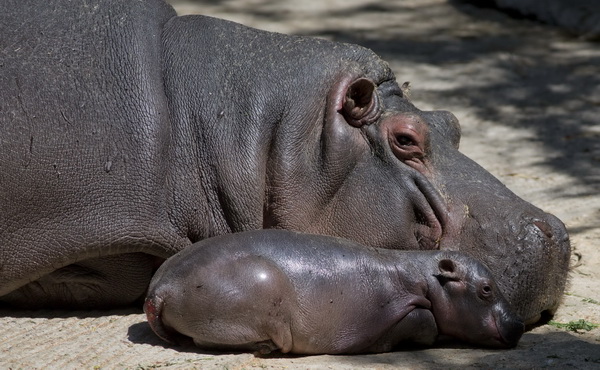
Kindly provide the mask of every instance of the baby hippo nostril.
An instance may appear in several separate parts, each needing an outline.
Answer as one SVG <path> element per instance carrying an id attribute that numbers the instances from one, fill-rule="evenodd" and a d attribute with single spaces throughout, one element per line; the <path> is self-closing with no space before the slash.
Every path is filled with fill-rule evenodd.
<path id="1" fill-rule="evenodd" d="M 544 233 L 547 238 L 552 239 L 554 235 L 553 232 L 552 228 L 549 224 L 545 222 L 540 220 L 537 220 L 533 222 L 534 225 Z"/>

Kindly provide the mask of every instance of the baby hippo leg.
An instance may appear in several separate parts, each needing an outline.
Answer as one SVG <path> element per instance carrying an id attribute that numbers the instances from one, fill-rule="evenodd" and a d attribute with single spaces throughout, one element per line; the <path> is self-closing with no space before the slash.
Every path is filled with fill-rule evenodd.
<path id="1" fill-rule="evenodd" d="M 192 274 L 180 274 L 177 279 L 171 278 L 169 283 L 157 286 L 149 295 L 146 302 L 146 312 L 156 311 L 156 319 L 149 321 L 161 326 L 159 332 L 176 332 L 192 338 L 197 345 L 203 348 L 248 351 L 258 351 L 264 354 L 278 349 L 285 353 L 292 349 L 292 336 L 290 326 L 290 302 L 295 299 L 295 293 L 286 275 L 270 261 L 259 256 L 245 256 L 233 261 L 229 258 L 218 260 L 195 270 Z"/>

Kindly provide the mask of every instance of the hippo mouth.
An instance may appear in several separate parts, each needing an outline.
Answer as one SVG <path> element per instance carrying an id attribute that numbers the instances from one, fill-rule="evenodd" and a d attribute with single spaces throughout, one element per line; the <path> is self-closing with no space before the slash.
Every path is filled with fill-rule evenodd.
<path id="1" fill-rule="evenodd" d="M 415 237 L 420 248 L 427 250 L 438 249 L 447 224 L 448 214 L 448 209 L 442 197 L 435 187 L 425 177 L 419 176 L 415 179 L 415 184 L 417 188 L 417 199 L 414 200 L 414 211 L 416 224 L 415 229 Z"/>
<path id="2" fill-rule="evenodd" d="M 491 321 L 491 325 L 494 329 L 494 334 L 491 339 L 492 339 L 493 345 L 491 346 L 495 347 L 506 348 L 511 346 L 509 342 L 502 334 L 495 317 L 492 317 Z"/>
<path id="3" fill-rule="evenodd" d="M 513 320 L 505 322 L 504 321 L 504 325 L 498 325 L 498 318 L 494 315 L 491 319 L 491 325 L 494 329 L 495 335 L 492 336 L 492 342 L 490 346 L 500 348 L 511 348 L 516 346 L 523 333 L 524 333 L 525 327 L 522 321 L 518 320 Z"/>

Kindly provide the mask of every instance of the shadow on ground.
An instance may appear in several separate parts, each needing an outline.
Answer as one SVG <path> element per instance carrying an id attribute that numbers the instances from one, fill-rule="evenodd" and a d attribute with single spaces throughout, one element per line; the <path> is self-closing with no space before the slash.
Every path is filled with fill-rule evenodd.
<path id="1" fill-rule="evenodd" d="M 73 318 L 87 319 L 88 318 L 100 318 L 111 315 L 131 315 L 143 313 L 141 309 L 133 307 L 127 307 L 120 309 L 94 310 L 74 310 L 52 309 L 26 310 L 11 307 L 6 305 L 0 304 L 0 317 L 6 318 L 11 317 L 17 319 L 27 318 L 36 319 L 50 319 Z"/>
<path id="2" fill-rule="evenodd" d="M 517 348 L 510 350 L 492 350 L 480 349 L 481 355 L 474 359 L 465 360 L 457 356 L 449 359 L 444 353 L 444 348 L 425 349 L 418 351 L 402 351 L 386 354 L 355 357 L 338 357 L 339 363 L 347 363 L 357 367 L 374 367 L 385 365 L 408 363 L 418 363 L 442 366 L 447 369 L 462 369 L 466 367 L 472 368 L 495 369 L 501 368 L 528 369 L 546 367 L 573 367 L 577 368 L 577 364 L 585 363 L 591 365 L 600 364 L 600 345 L 587 342 L 579 339 L 576 335 L 563 332 L 552 332 L 540 334 L 527 333 Z M 543 358 L 537 355 L 532 357 L 533 352 L 545 354 Z"/>
<path id="3" fill-rule="evenodd" d="M 382 368 L 404 364 L 421 364 L 423 368 L 442 366 L 447 369 L 482 368 L 500 368 L 527 369 L 543 367 L 578 367 L 582 364 L 600 365 L 600 344 L 595 344 L 578 338 L 578 334 L 559 331 L 545 331 L 541 333 L 526 333 L 517 347 L 510 350 L 500 350 L 481 348 L 475 348 L 453 342 L 442 342 L 431 348 L 407 347 L 389 353 L 348 356 L 307 356 L 273 353 L 267 356 L 255 357 L 255 364 L 258 368 L 264 359 L 267 365 L 277 367 L 279 362 L 289 364 L 291 360 L 297 366 L 325 361 L 330 361 L 341 368 Z M 132 343 L 144 344 L 177 350 L 177 352 L 206 355 L 229 355 L 236 353 L 209 351 L 193 346 L 191 342 L 180 345 L 171 345 L 157 338 L 145 321 L 130 326 L 128 330 L 128 338 Z M 463 358 L 460 353 L 469 353 Z"/>

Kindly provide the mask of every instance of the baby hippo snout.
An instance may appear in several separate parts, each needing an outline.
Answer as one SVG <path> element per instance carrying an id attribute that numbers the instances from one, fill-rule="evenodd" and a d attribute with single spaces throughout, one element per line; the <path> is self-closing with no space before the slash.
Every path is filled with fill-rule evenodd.
<path id="1" fill-rule="evenodd" d="M 521 337 L 525 330 L 525 326 L 521 318 L 504 308 L 503 308 L 498 316 L 498 329 L 500 336 L 501 341 L 504 345 L 500 347 L 512 348 L 516 346 Z"/>

